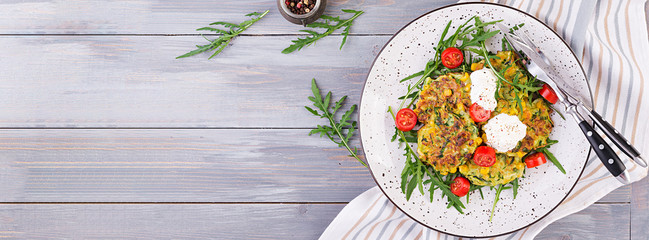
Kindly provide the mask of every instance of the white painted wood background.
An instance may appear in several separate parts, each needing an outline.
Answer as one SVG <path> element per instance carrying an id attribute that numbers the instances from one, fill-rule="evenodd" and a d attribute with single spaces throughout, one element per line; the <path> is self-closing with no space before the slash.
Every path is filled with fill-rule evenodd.
<path id="1" fill-rule="evenodd" d="M 310 91 L 310 79 L 315 77 L 323 90 L 349 96 L 349 103 L 358 103 L 365 78 L 374 57 L 394 32 L 421 14 L 454 1 L 329 0 L 327 14 L 338 15 L 341 8 L 359 9 L 367 12 L 358 18 L 343 50 L 337 50 L 342 36 L 327 37 L 315 45 L 289 55 L 280 54 L 302 27 L 288 23 L 278 14 L 274 0 L 228 1 L 220 0 L 166 1 L 144 0 L 42 1 L 0 1 L 0 179 L 0 238 L 131 238 L 316 239 L 345 204 L 359 194 L 375 185 L 368 171 L 327 140 L 306 135 L 320 121 L 304 110 Z M 587 209 L 552 224 L 539 235 L 538 239 L 647 239 L 649 214 L 649 180 L 617 190 Z M 211 61 L 206 54 L 179 60 L 173 59 L 205 41 L 193 30 L 219 20 L 237 22 L 245 19 L 244 13 L 268 10 L 272 11 Z"/>

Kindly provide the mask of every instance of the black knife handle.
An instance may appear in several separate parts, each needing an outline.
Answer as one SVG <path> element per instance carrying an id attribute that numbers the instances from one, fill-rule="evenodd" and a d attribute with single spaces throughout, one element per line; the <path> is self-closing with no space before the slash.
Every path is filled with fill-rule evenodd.
<path id="1" fill-rule="evenodd" d="M 618 148 L 631 158 L 635 157 L 640 156 L 640 153 L 630 144 L 628 142 L 615 128 L 601 117 L 597 112 L 593 110 L 590 115 L 593 119 L 595 124 L 599 126 Z"/>
<path id="2" fill-rule="evenodd" d="M 586 136 L 591 146 L 603 164 L 609 171 L 612 175 L 616 177 L 623 173 L 626 169 L 625 165 L 621 161 L 617 154 L 613 150 L 593 128 L 589 123 L 585 121 L 581 121 L 579 125 L 581 129 Z"/>

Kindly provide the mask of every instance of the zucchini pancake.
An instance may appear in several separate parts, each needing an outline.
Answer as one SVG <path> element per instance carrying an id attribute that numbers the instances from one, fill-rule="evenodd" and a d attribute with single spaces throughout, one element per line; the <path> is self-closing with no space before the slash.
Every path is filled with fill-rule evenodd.
<path id="1" fill-rule="evenodd" d="M 486 186 L 494 186 L 508 183 L 522 176 L 525 169 L 524 157 L 534 150 L 548 145 L 548 137 L 553 127 L 553 123 L 550 117 L 551 109 L 543 102 L 543 98 L 530 96 L 535 91 L 522 91 L 505 82 L 500 84 L 496 94 L 497 106 L 491 115 L 491 119 L 501 113 L 515 116 L 527 126 L 524 138 L 517 143 L 516 147 L 506 152 L 496 152 L 496 163 L 489 167 L 478 166 L 471 160 L 477 147 L 488 140 L 482 128 L 487 122 L 475 123 L 469 115 L 469 109 L 472 103 L 470 98 L 471 80 L 468 73 L 450 73 L 440 76 L 435 79 L 427 78 L 420 93 L 420 98 L 416 105 L 415 112 L 420 123 L 424 124 L 418 131 L 418 147 L 417 151 L 421 161 L 431 166 L 442 174 L 454 173 L 458 171 L 468 179 L 472 184 Z M 502 51 L 497 53 L 498 58 L 491 59 L 491 64 L 506 80 L 519 86 L 527 86 L 528 80 L 523 68 L 516 61 L 516 54 L 510 51 Z M 475 71 L 483 68 L 484 62 L 472 64 L 471 70 Z"/>
<path id="2" fill-rule="evenodd" d="M 478 127 L 469 115 L 468 110 L 472 100 L 468 99 L 470 87 L 468 73 L 450 73 L 433 80 L 429 77 L 425 82 L 415 109 L 419 122 L 424 123 L 418 132 L 418 155 L 423 162 L 432 166 L 443 174 L 457 172 L 457 167 L 463 164 L 472 157 L 474 151 L 482 141 L 479 135 Z"/>

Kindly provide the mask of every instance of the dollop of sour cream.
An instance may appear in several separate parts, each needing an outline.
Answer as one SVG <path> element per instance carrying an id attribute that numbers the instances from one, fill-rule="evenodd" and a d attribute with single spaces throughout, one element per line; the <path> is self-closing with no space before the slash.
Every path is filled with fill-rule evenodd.
<path id="1" fill-rule="evenodd" d="M 495 93 L 497 86 L 497 78 L 491 69 L 487 68 L 484 68 L 479 70 L 475 71 L 470 74 L 471 85 L 470 95 L 472 103 L 476 103 L 486 110 L 493 111 L 497 106 L 497 101 L 495 98 Z"/>
<path id="2" fill-rule="evenodd" d="M 491 146 L 499 152 L 506 152 L 516 147 L 519 141 L 523 139 L 526 135 L 527 126 L 519 120 L 517 116 L 514 116 L 503 113 L 501 113 L 489 120 L 483 127 L 487 139 L 486 141 L 487 145 Z"/>

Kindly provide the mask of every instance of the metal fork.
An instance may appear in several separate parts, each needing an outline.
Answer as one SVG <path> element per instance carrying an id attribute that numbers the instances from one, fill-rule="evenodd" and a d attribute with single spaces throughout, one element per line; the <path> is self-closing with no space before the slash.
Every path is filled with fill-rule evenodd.
<path id="1" fill-rule="evenodd" d="M 587 123 L 582 115 L 577 109 L 579 109 L 587 113 L 594 123 L 601 128 L 605 135 L 609 137 L 614 144 L 640 166 L 647 167 L 647 163 L 642 159 L 639 152 L 611 125 L 607 122 L 594 110 L 584 105 L 582 101 L 561 88 L 556 84 L 555 79 L 560 79 L 545 54 L 532 42 L 530 37 L 526 33 L 516 34 L 511 33 L 503 24 L 497 25 L 516 51 L 522 50 L 530 59 L 528 60 L 522 57 L 529 73 L 550 86 L 556 92 L 560 102 L 564 104 L 566 112 L 572 116 L 579 124 L 592 146 L 598 156 L 613 175 L 617 177 L 622 183 L 628 183 L 628 177 L 626 168 L 617 155 L 600 136 L 596 133 L 591 125 Z"/>

